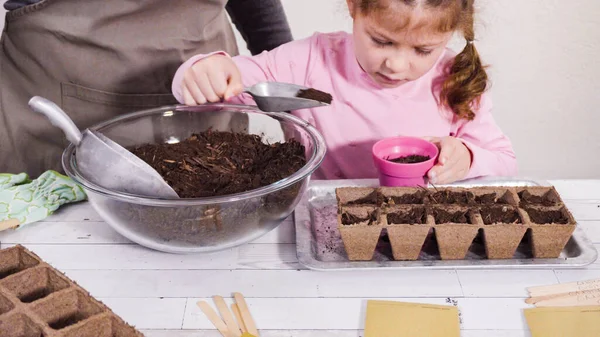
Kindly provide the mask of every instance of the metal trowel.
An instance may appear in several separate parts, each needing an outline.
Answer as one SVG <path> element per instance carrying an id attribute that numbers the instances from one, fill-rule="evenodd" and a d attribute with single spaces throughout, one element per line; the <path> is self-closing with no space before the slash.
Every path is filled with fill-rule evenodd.
<path id="1" fill-rule="evenodd" d="M 263 111 L 270 112 L 279 112 L 321 107 L 330 105 L 331 97 L 329 94 L 310 88 L 293 84 L 277 82 L 261 82 L 244 89 L 244 92 L 250 94 L 253 98 L 258 108 Z M 308 91 L 318 92 L 321 97 L 328 99 L 320 100 L 298 96 L 302 92 Z"/>
<path id="2" fill-rule="evenodd" d="M 88 129 L 81 132 L 63 110 L 51 101 L 39 96 L 35 96 L 29 100 L 29 105 L 33 110 L 46 116 L 54 126 L 59 127 L 65 134 L 67 139 L 77 147 L 75 153 L 77 164 L 84 177 L 97 185 L 112 190 L 141 196 L 174 199 L 179 199 L 178 195 L 164 180 L 157 171 L 145 162 L 126 149 L 97 131 Z"/>

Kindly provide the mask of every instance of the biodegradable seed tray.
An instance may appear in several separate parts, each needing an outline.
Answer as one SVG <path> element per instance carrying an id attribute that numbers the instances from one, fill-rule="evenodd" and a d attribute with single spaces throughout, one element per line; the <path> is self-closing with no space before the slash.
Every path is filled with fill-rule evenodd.
<path id="1" fill-rule="evenodd" d="M 43 261 L 36 255 L 19 245 L 11 248 L 0 250 L 0 336 L 5 337 L 113 337 L 131 337 L 143 336 L 140 332 L 127 324 L 102 303 L 90 296 L 88 292 L 61 273 Z"/>
<path id="2" fill-rule="evenodd" d="M 575 220 L 553 187 L 526 187 L 517 189 L 509 187 L 437 188 L 374 188 L 349 187 L 336 189 L 339 216 L 338 225 L 349 260 L 371 260 L 383 229 L 387 231 L 395 260 L 413 260 L 417 259 L 428 235 L 434 235 L 442 260 L 463 260 L 476 237 L 481 230 L 488 259 L 511 259 L 525 234 L 530 230 L 533 258 L 555 258 L 559 256 L 576 227 Z"/>
<path id="3" fill-rule="evenodd" d="M 376 180 L 316 181 L 312 183 L 295 213 L 297 248 L 300 263 L 312 269 L 323 270 L 386 268 L 482 268 L 581 267 L 594 262 L 598 256 L 596 250 L 580 228 L 554 187 L 544 182 L 504 179 L 475 179 L 461 184 L 423 188 L 401 188 L 379 187 Z"/>

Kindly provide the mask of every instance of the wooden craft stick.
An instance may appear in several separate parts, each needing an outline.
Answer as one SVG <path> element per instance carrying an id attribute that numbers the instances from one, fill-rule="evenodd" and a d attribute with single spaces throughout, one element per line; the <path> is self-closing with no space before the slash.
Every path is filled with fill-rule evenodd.
<path id="1" fill-rule="evenodd" d="M 242 332 L 246 332 L 248 331 L 244 324 L 244 322 L 241 316 L 241 314 L 238 307 L 236 303 L 233 303 L 231 306 L 232 311 L 238 322 Z"/>
<path id="2" fill-rule="evenodd" d="M 531 287 L 527 288 L 528 292 L 529 292 L 531 297 L 535 297 L 539 296 L 550 295 L 560 293 L 565 293 L 573 291 L 582 291 L 590 289 L 596 289 L 600 288 L 600 279 L 593 279 L 591 280 L 583 281 L 567 283 L 554 285 L 542 286 Z"/>
<path id="3" fill-rule="evenodd" d="M 207 302 L 203 301 L 199 301 L 197 304 L 207 317 L 224 337 L 229 337 L 231 336 L 225 324 L 218 315 L 210 306 Z"/>
<path id="4" fill-rule="evenodd" d="M 255 325 L 255 323 L 250 313 L 249 309 L 245 300 L 241 293 L 234 293 L 234 297 L 243 320 L 248 332 L 258 337 L 258 331 Z"/>
<path id="5" fill-rule="evenodd" d="M 239 327 L 234 318 L 223 298 L 224 297 L 218 296 L 213 296 L 213 300 L 226 325 L 228 330 L 231 335 L 237 337 L 241 337 L 242 334 Z"/>
<path id="6" fill-rule="evenodd" d="M 20 225 L 19 221 L 16 219 L 10 219 L 8 220 L 0 221 L 0 231 L 2 231 L 10 229 L 15 229 L 19 227 Z"/>
<path id="7" fill-rule="evenodd" d="M 590 295 L 592 296 L 574 297 L 566 297 L 537 302 L 535 305 L 537 307 L 569 307 L 578 306 L 576 307 L 583 306 L 600 306 L 600 297 L 597 295 Z"/>
<path id="8" fill-rule="evenodd" d="M 568 298 L 572 297 L 576 299 L 579 298 L 592 297 L 597 295 L 600 300 L 600 289 L 592 289 L 588 290 L 580 291 L 575 291 L 564 293 L 553 294 L 528 298 L 525 302 L 529 304 L 535 304 L 544 301 L 554 300 L 555 299 Z"/>
<path id="9" fill-rule="evenodd" d="M 596 285 L 580 286 L 576 288 L 574 287 L 570 287 L 557 290 L 558 291 L 534 293 L 530 294 L 530 297 L 535 298 L 533 297 L 553 296 L 551 295 L 564 294 L 574 293 L 578 292 L 585 291 L 599 290 L 600 288 L 600 284 Z"/>

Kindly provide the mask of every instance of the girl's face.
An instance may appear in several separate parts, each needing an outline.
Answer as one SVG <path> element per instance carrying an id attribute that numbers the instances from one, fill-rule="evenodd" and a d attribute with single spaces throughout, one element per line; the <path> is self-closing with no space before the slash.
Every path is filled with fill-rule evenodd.
<path id="1" fill-rule="evenodd" d="M 452 36 L 452 32 L 442 33 L 436 32 L 426 25 L 427 20 L 431 20 L 432 13 L 428 13 L 419 8 L 409 8 L 401 4 L 391 5 L 384 11 L 373 11 L 365 16 L 356 6 L 354 0 L 348 0 L 349 9 L 354 20 L 353 27 L 354 46 L 357 60 L 364 71 L 377 83 L 385 88 L 393 88 L 421 77 L 431 69 L 441 55 Z M 411 22 L 405 21 L 408 16 Z"/>

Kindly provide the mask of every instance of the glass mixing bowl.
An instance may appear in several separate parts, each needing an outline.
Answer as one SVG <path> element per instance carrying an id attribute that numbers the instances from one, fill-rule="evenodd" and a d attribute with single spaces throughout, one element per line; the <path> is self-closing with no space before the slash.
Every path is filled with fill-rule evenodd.
<path id="1" fill-rule="evenodd" d="M 62 163 L 67 174 L 84 188 L 93 207 L 105 221 L 123 236 L 143 246 L 161 251 L 173 253 L 192 253 L 216 251 L 240 245 L 254 240 L 272 230 L 291 214 L 308 186 L 310 176 L 320 165 L 326 152 L 326 147 L 322 136 L 314 127 L 301 119 L 286 113 L 269 113 L 260 111 L 256 107 L 225 104 L 212 104 L 193 107 L 174 105 L 127 114 L 92 127 L 123 146 L 128 147 L 149 143 L 174 143 L 210 128 L 216 131 L 229 131 L 260 135 L 263 141 L 271 143 L 293 139 L 305 145 L 307 164 L 292 175 L 275 183 L 246 192 L 218 197 L 181 199 L 173 200 L 147 197 L 123 193 L 107 189 L 93 183 L 84 176 L 78 168 L 74 153 L 76 149 L 72 144 L 63 152 Z"/>

